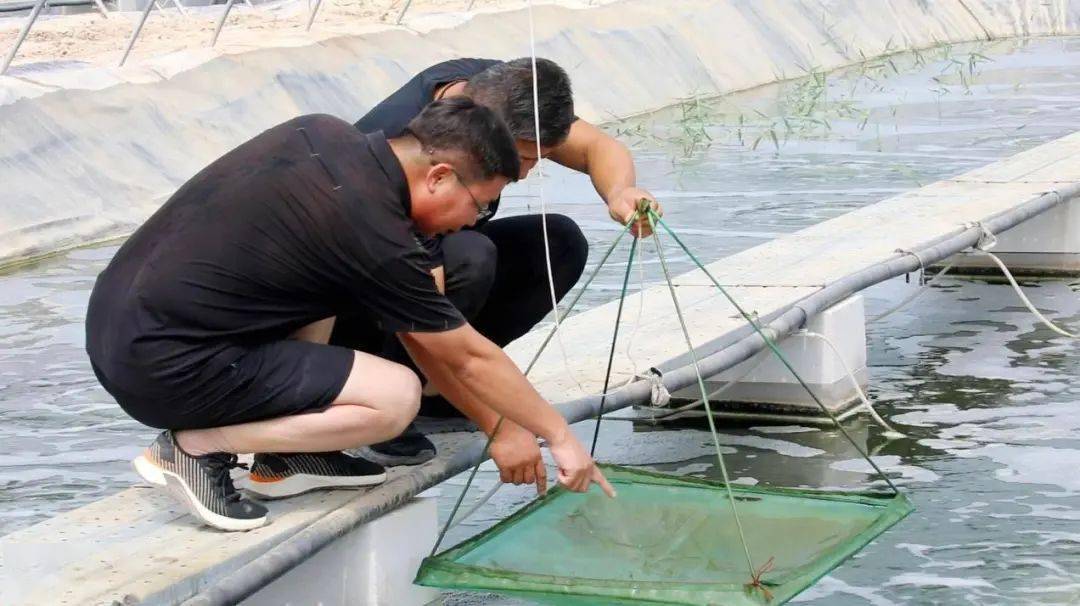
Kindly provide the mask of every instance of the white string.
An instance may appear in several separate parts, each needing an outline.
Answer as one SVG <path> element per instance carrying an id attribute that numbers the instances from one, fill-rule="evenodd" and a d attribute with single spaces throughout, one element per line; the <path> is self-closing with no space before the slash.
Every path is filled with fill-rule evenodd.
<path id="1" fill-rule="evenodd" d="M 538 77 L 536 63 L 535 34 L 532 4 L 532 0 L 528 1 L 528 9 L 529 33 L 534 119 L 534 130 L 537 159 L 536 167 L 538 178 L 538 194 L 541 205 L 541 221 L 546 268 L 551 303 L 555 326 L 554 335 L 561 352 L 566 373 L 577 386 L 580 392 L 585 393 L 585 389 L 574 374 L 570 367 L 567 351 L 561 337 L 561 324 L 557 298 L 554 283 L 553 272 L 546 214 L 546 199 L 543 182 L 544 178 L 540 133 L 539 101 L 538 96 Z"/>
<path id="2" fill-rule="evenodd" d="M 906 436 L 894 428 L 879 415 L 869 400 L 844 357 L 831 339 L 822 334 L 804 329 L 797 333 L 823 340 L 832 351 L 841 364 L 847 374 L 852 385 L 856 391 L 863 407 L 873 420 L 886 430 L 886 437 L 893 438 L 901 438 Z"/>
<path id="3" fill-rule="evenodd" d="M 1025 294 L 1005 264 L 995 255 L 988 251 L 998 244 L 997 237 L 981 222 L 965 223 L 966 228 L 975 227 L 981 230 L 980 238 L 973 248 L 975 252 L 988 256 L 1001 270 L 1025 306 L 1046 326 L 1055 332 L 1064 336 L 1075 339 L 1080 339 L 1080 335 L 1069 332 L 1057 326 L 1042 314 L 1031 302 Z"/>
<path id="4" fill-rule="evenodd" d="M 537 156 L 538 196 L 540 200 L 540 211 L 548 286 L 555 326 L 554 336 L 561 353 L 565 373 L 574 383 L 582 395 L 590 395 L 572 369 L 564 342 L 561 337 L 561 324 L 557 298 L 554 283 L 549 236 L 546 216 L 547 208 L 543 182 L 544 178 L 543 165 L 544 159 L 541 154 L 538 79 L 536 64 L 535 31 L 532 7 L 532 0 L 528 1 L 529 34 L 534 118 L 534 130 Z M 633 333 L 636 334 L 640 325 L 644 303 L 644 265 L 641 268 L 642 292 L 641 304 Z M 631 358 L 634 370 L 626 385 L 638 378 L 637 366 Z"/>
<path id="5" fill-rule="evenodd" d="M 549 289 L 557 334 L 560 324 L 557 299 L 555 291 L 546 216 L 546 197 L 544 193 L 543 181 L 544 177 L 543 168 L 543 161 L 540 137 L 540 126 L 538 88 L 538 77 L 536 63 L 535 38 L 532 4 L 532 0 L 528 1 L 530 49 L 534 119 L 534 130 L 537 159 L 536 169 L 539 179 L 538 188 L 541 205 L 541 218 L 546 265 Z"/>
<path id="6" fill-rule="evenodd" d="M 529 34 L 534 118 L 534 131 L 537 157 L 538 193 L 541 205 L 541 220 L 548 285 L 555 327 L 553 333 L 560 349 L 566 374 L 574 382 L 581 393 L 588 394 L 571 369 L 566 349 L 561 337 L 561 323 L 554 281 L 546 216 L 546 200 L 543 183 L 543 160 L 541 147 L 538 90 L 538 78 L 536 66 L 535 35 L 532 1 L 528 1 Z M 487 503 L 505 483 L 498 481 L 494 486 L 465 512 L 450 522 L 448 528 L 456 527 Z M 642 298 L 638 316 L 639 323 L 644 305 L 644 268 L 642 264 Z M 627 384 L 637 377 L 632 375 Z M 635 325 L 634 334 L 639 326 Z"/>
<path id="7" fill-rule="evenodd" d="M 626 355 L 631 364 L 632 372 L 631 378 L 627 381 L 627 385 L 635 379 L 639 373 L 638 368 L 638 364 L 632 353 L 633 342 L 639 330 L 645 307 L 645 264 L 644 260 L 645 252 L 645 244 L 643 240 L 638 247 L 639 289 L 638 294 L 639 302 L 638 311 L 635 319 L 633 328 L 627 341 L 626 350 Z"/>

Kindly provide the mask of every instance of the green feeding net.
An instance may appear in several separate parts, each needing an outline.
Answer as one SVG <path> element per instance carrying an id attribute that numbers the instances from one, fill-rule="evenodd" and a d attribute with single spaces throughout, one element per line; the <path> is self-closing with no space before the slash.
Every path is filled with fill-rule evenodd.
<path id="1" fill-rule="evenodd" d="M 672 476 L 613 466 L 603 466 L 606 476 L 616 487 L 619 497 L 610 500 L 596 487 L 584 495 L 557 488 L 488 530 L 423 562 L 416 580 L 417 584 L 447 589 L 491 591 L 547 604 L 573 605 L 624 604 L 692 604 L 753 605 L 785 603 L 914 510 L 906 496 L 861 494 L 788 489 L 731 486 L 764 591 L 746 586 L 749 581 L 745 555 L 732 516 L 727 490 L 722 483 Z"/>

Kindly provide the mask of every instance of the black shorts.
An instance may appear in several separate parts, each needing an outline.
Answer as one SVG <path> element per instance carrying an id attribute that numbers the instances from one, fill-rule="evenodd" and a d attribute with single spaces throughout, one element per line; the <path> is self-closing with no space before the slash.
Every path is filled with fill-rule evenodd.
<path id="1" fill-rule="evenodd" d="M 212 360 L 205 365 L 197 380 L 174 384 L 167 381 L 139 381 L 136 387 L 118 385 L 94 367 L 99 380 L 126 413 L 139 422 L 155 428 L 179 430 L 218 427 L 325 410 L 341 392 L 352 369 L 355 353 L 351 349 L 296 340 L 281 340 L 242 349 L 232 348 L 217 357 L 228 356 L 226 360 Z"/>

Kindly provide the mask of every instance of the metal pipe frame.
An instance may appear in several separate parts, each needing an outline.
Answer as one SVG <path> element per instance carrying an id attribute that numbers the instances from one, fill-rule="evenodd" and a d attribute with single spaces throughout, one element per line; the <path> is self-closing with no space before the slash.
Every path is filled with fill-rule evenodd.
<path id="1" fill-rule="evenodd" d="M 13 47 L 9 52 L 0 68 L 0 76 L 5 73 L 14 59 L 18 51 L 47 2 L 47 0 L 37 0 L 28 18 L 20 32 Z"/>
<path id="2" fill-rule="evenodd" d="M 210 47 L 214 47 L 225 24 L 227 18 L 236 0 L 228 0 L 217 24 L 213 35 L 209 45 Z"/>
<path id="3" fill-rule="evenodd" d="M 407 11 L 411 5 L 412 0 L 406 0 L 406 1 L 396 20 L 395 24 L 400 25 Z"/>
<path id="4" fill-rule="evenodd" d="M 316 16 L 322 4 L 322 0 L 315 0 L 315 4 L 313 8 L 311 8 L 308 20 L 306 26 L 305 30 L 310 31 L 316 18 Z"/>
<path id="5" fill-rule="evenodd" d="M 108 19 L 109 17 L 107 10 L 102 0 L 93 0 L 95 5 L 103 18 Z"/>
<path id="6" fill-rule="evenodd" d="M 123 55 L 118 65 L 123 66 L 126 62 L 135 43 L 150 13 L 155 6 L 156 0 L 148 0 L 145 8 L 142 13 L 139 21 L 133 31 Z"/>

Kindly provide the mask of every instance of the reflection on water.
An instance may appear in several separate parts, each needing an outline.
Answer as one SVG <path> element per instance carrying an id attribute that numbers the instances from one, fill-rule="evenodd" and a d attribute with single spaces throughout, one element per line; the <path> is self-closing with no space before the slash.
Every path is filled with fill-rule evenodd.
<path id="1" fill-rule="evenodd" d="M 880 409 L 908 438 L 886 442 L 878 429 L 858 419 L 849 426 L 898 484 L 910 490 L 917 512 L 798 599 L 813 604 L 1076 604 L 1080 597 L 1080 347 L 1035 324 L 1006 285 L 946 279 L 906 310 L 869 329 L 871 395 Z M 900 192 L 975 167 L 1074 131 L 1080 122 L 1080 40 L 1060 39 L 953 49 L 961 61 L 978 52 L 994 61 L 978 60 L 973 74 L 959 74 L 944 57 L 896 57 L 897 70 L 829 76 L 823 82 L 766 87 L 709 104 L 698 114 L 679 108 L 613 127 L 635 144 L 640 180 L 664 202 L 669 223 L 709 262 Z M 135 481 L 127 462 L 155 433 L 127 419 L 97 385 L 82 352 L 84 307 L 94 278 L 117 248 L 111 245 L 67 253 L 0 277 L 0 535 L 113 492 Z M 721 436 L 732 477 L 741 482 L 783 486 L 844 487 L 869 485 L 865 464 L 837 432 L 795 427 L 724 428 Z M 604 425 L 599 453 L 601 460 L 710 477 L 718 476 L 709 436 L 698 428 L 647 432 L 622 421 Z M 593 246 L 593 261 L 616 232 L 585 179 L 550 168 L 544 190 L 553 209 L 577 218 Z M 1029 297 L 1050 316 L 1080 327 L 1080 282 L 1030 282 Z M 453 542 L 506 516 L 531 497 L 529 490 L 508 488 L 447 539 Z M 915 286 L 898 279 L 867 291 L 869 315 L 883 310 Z M 785 129 L 778 117 L 816 96 L 826 109 L 806 114 L 828 124 Z M 614 264 L 582 302 L 588 307 L 617 296 L 622 270 Z M 512 213 L 538 209 L 535 181 L 514 187 L 505 205 Z M 498 478 L 485 466 L 472 495 L 482 495 Z M 452 596 L 449 603 L 512 603 L 495 597 Z M 442 491 L 444 514 L 464 480 L 458 478 Z M 660 277 L 654 253 L 647 253 L 648 279 Z M 673 271 L 689 270 L 689 259 L 673 257 Z"/>

